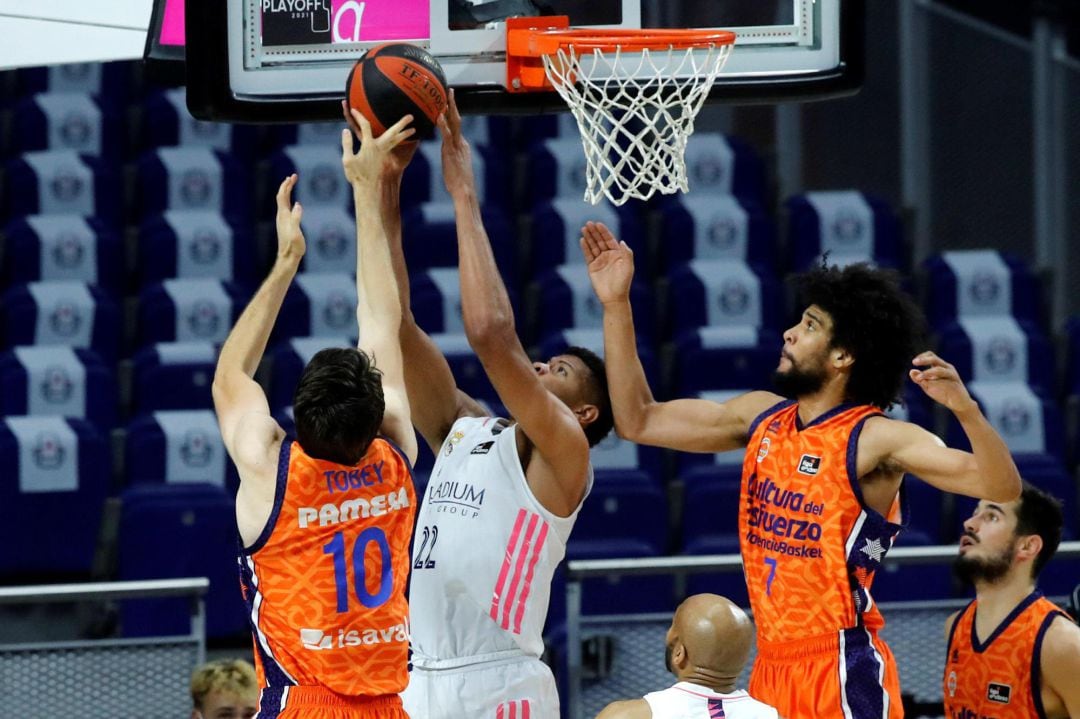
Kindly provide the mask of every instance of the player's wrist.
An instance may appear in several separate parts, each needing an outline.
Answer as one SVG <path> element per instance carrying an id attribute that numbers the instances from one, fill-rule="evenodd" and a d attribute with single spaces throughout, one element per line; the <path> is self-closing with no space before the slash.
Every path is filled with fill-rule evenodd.
<path id="1" fill-rule="evenodd" d="M 950 408 L 953 413 L 961 422 L 981 416 L 981 411 L 977 402 L 969 396 L 956 404 L 956 406 Z"/>

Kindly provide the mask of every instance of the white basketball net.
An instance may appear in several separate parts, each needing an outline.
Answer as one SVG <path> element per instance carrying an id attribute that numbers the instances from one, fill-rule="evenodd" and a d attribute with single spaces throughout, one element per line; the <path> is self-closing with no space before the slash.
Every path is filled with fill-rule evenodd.
<path id="1" fill-rule="evenodd" d="M 731 51 L 731 45 L 714 45 L 699 49 L 644 50 L 622 56 L 620 49 L 606 52 L 597 49 L 579 56 L 572 46 L 542 57 L 547 77 L 570 108 L 578 124 L 587 161 L 587 187 L 584 199 L 595 205 L 605 196 L 617 206 L 632 198 L 646 200 L 656 193 L 667 194 L 689 190 L 684 156 L 688 138 L 693 133 L 695 118 Z"/>

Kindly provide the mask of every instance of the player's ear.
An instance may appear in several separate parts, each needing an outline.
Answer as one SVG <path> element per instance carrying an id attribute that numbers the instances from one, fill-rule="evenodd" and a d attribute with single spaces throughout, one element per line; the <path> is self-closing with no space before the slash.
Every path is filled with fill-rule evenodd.
<path id="1" fill-rule="evenodd" d="M 1043 539 L 1038 535 L 1031 535 L 1023 537 L 1017 544 L 1016 553 L 1017 559 L 1021 559 L 1033 561 L 1039 554 L 1043 547 Z"/>
<path id="2" fill-rule="evenodd" d="M 599 410 L 595 405 L 589 404 L 583 404 L 576 408 L 574 411 L 580 423 L 583 427 L 595 421 L 599 415 Z"/>
<path id="3" fill-rule="evenodd" d="M 849 351 L 841 347 L 830 350 L 830 360 L 835 369 L 845 369 L 851 366 L 854 362 L 854 357 Z"/>

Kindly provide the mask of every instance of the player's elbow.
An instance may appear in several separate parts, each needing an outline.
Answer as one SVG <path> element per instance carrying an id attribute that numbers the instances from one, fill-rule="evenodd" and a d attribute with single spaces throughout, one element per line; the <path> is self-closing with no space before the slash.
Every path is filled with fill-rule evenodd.
<path id="1" fill-rule="evenodd" d="M 643 408 L 636 407 L 631 409 L 620 408 L 614 412 L 614 429 L 619 438 L 641 444 L 647 436 L 647 415 Z"/>
<path id="2" fill-rule="evenodd" d="M 516 330 L 512 314 L 492 311 L 487 311 L 480 313 L 466 313 L 464 320 L 465 333 L 470 346 L 478 353 L 513 346 L 512 340 L 516 340 Z"/>

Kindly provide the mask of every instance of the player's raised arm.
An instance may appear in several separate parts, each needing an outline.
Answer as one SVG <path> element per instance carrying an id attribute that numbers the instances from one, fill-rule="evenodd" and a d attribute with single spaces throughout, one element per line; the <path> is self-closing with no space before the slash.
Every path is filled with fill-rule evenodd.
<path id="1" fill-rule="evenodd" d="M 916 425 L 879 418 L 868 420 L 860 445 L 859 463 L 867 468 L 881 464 L 918 476 L 930 484 L 945 491 L 997 502 L 1008 502 L 1016 499 L 1021 491 L 1021 478 L 1006 444 L 984 415 L 965 387 L 954 367 L 930 351 L 915 357 L 913 363 L 918 369 L 910 370 L 910 377 L 927 395 L 953 412 L 968 438 L 972 449 L 971 453 L 949 448 L 936 436 Z"/>
<path id="2" fill-rule="evenodd" d="M 736 449 L 746 444 L 749 425 L 759 414 L 783 398 L 768 392 L 751 392 L 721 403 L 698 399 L 684 399 L 657 403 L 650 389 L 638 355 L 630 301 L 630 289 L 634 271 L 633 253 L 625 242 L 619 242 L 604 224 L 590 222 L 583 228 L 581 243 L 593 289 L 604 308 L 604 337 L 605 359 L 616 430 L 619 436 L 643 444 L 694 452 L 715 452 Z"/>
<path id="3" fill-rule="evenodd" d="M 545 388 L 517 336 L 512 307 L 497 267 L 482 221 L 472 168 L 471 149 L 461 130 L 461 121 L 452 93 L 446 115 L 440 120 L 444 180 L 454 202 L 459 249 L 459 265 L 463 318 L 467 336 L 500 398 L 559 482 L 569 511 L 578 504 L 585 490 L 589 457 L 589 444 L 578 417 L 570 407 Z M 590 405 L 581 411 L 599 412 L 596 407 Z"/>
<path id="4" fill-rule="evenodd" d="M 402 352 L 409 360 L 405 365 L 405 382 L 413 423 L 433 451 L 437 452 L 455 420 L 462 416 L 480 416 L 486 413 L 479 404 L 459 390 L 448 363 L 432 339 L 418 326 L 412 313 L 409 278 L 402 245 L 402 228 L 400 197 L 402 177 L 419 144 L 410 140 L 395 147 L 383 162 L 379 194 L 379 210 L 388 239 L 393 269 L 397 284 L 402 314 L 400 337 Z M 362 130 L 342 102 L 345 117 L 358 138 Z"/>
<path id="5" fill-rule="evenodd" d="M 342 161 L 345 174 L 353 189 L 357 230 L 357 318 L 359 326 L 359 348 L 372 356 L 381 373 L 385 406 L 382 432 L 398 444 L 411 462 L 415 461 L 417 452 L 415 436 L 412 429 L 409 404 L 406 393 L 402 351 L 399 338 L 402 309 L 392 265 L 388 240 L 379 209 L 379 185 L 382 165 L 393 149 L 411 136 L 415 131 L 407 126 L 413 119 L 409 114 L 375 139 L 369 121 L 356 112 L 356 119 L 361 129 L 361 149 L 354 153 L 352 133 L 347 130 L 342 132 Z"/>
<path id="6" fill-rule="evenodd" d="M 242 479 L 249 474 L 244 470 L 263 463 L 268 446 L 285 434 L 271 417 L 268 402 L 262 389 L 253 379 L 285 296 L 306 249 L 305 239 L 300 228 L 302 209 L 299 203 L 291 203 L 291 194 L 298 177 L 294 174 L 282 181 L 278 191 L 276 223 L 278 246 L 276 259 L 270 273 L 237 321 L 220 352 L 212 387 L 213 400 L 225 447 L 239 468 Z"/>

